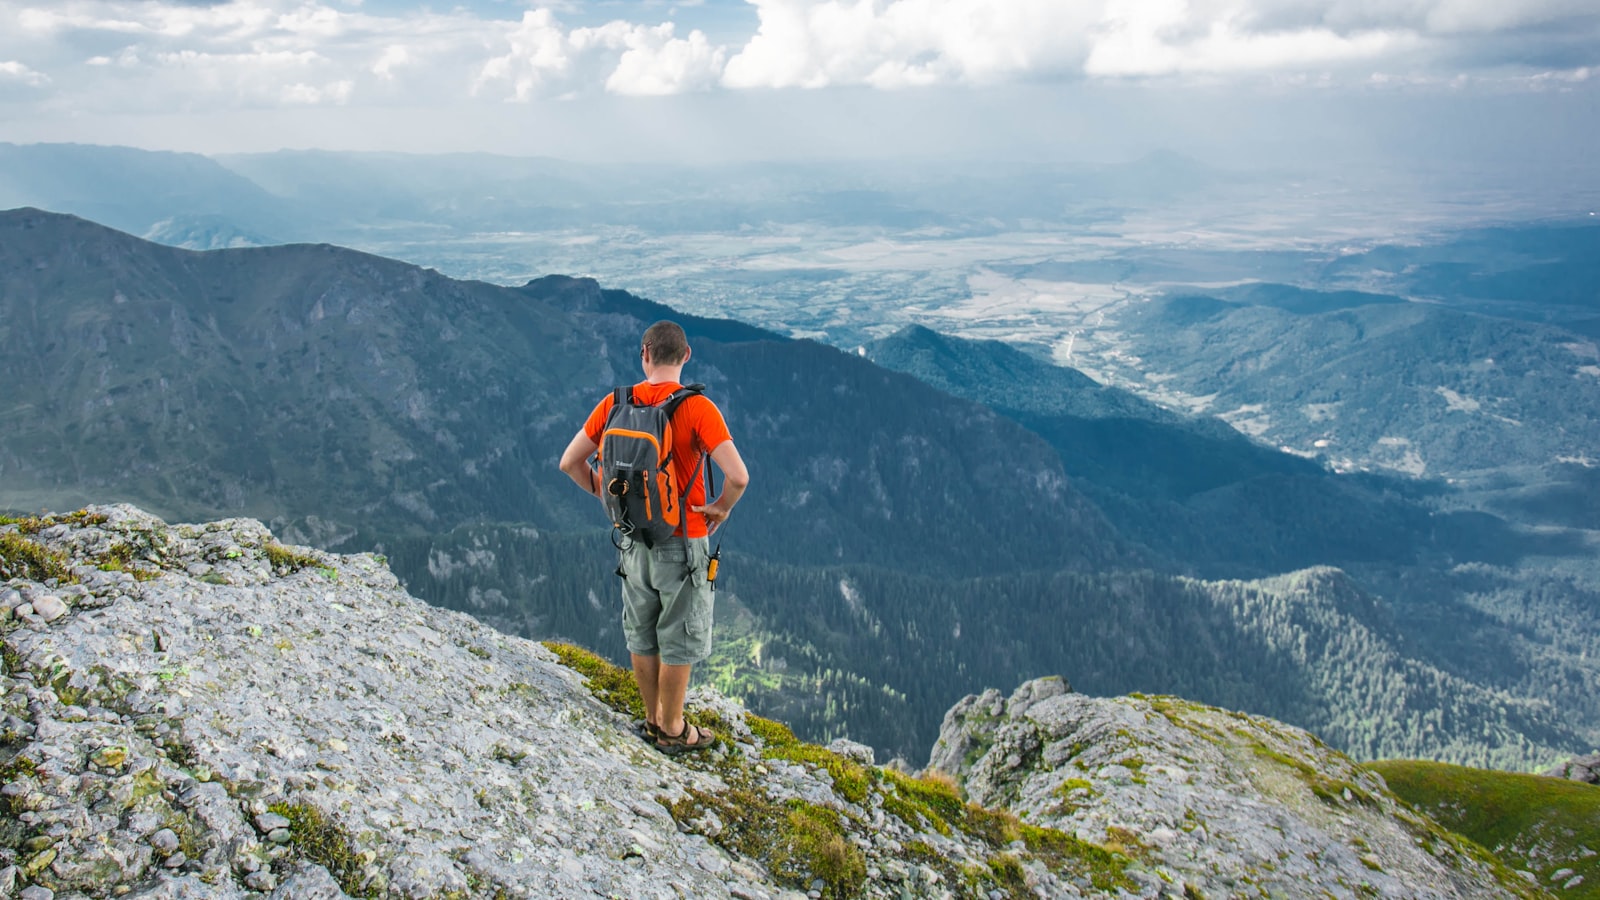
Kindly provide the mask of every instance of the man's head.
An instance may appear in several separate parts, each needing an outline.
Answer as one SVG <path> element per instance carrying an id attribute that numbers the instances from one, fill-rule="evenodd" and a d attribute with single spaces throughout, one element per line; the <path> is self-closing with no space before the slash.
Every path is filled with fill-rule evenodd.
<path id="1" fill-rule="evenodd" d="M 685 331 L 676 323 L 663 320 L 655 323 L 648 328 L 642 337 L 642 357 L 651 364 L 658 366 L 680 366 L 688 359 L 689 347 Z"/>

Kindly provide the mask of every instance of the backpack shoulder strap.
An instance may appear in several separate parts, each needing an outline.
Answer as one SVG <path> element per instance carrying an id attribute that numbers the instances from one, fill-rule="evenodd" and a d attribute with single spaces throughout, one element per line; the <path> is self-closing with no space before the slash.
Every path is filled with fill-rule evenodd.
<path id="1" fill-rule="evenodd" d="M 660 405 L 666 416 L 670 418 L 679 406 L 686 400 L 693 396 L 704 394 L 705 388 L 703 384 L 696 383 L 685 386 L 674 392 L 664 401 Z"/>

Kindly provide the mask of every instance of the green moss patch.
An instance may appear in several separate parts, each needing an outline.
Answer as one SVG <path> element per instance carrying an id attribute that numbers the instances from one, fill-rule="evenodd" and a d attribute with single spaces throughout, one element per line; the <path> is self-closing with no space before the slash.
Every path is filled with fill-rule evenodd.
<path id="1" fill-rule="evenodd" d="M 1541 885 L 1566 898 L 1600 898 L 1600 856 L 1586 855 L 1585 850 L 1600 850 L 1600 786 L 1541 776 L 1479 769 L 1425 761 L 1385 761 L 1367 765 L 1383 777 L 1394 794 L 1455 834 L 1431 832 L 1426 821 L 1408 822 L 1427 843 L 1455 843 L 1457 852 L 1482 854 L 1492 862 L 1535 873 Z M 1531 886 L 1501 865 L 1498 872 L 1505 887 L 1526 896 L 1536 895 Z M 1579 876 L 1582 880 L 1570 888 L 1563 887 Z M 1468 841 L 1452 841 L 1458 834 Z"/>
<path id="2" fill-rule="evenodd" d="M 262 546 L 263 554 L 275 572 L 281 574 L 287 574 L 307 568 L 322 568 L 322 561 L 313 555 L 302 553 L 278 543 L 270 542 Z"/>
<path id="3" fill-rule="evenodd" d="M 826 770 L 832 778 L 835 790 L 843 799 L 856 804 L 864 803 L 875 778 L 872 771 L 856 762 L 817 745 L 800 741 L 786 725 L 751 714 L 746 714 L 746 721 L 753 734 L 764 743 L 763 754 L 768 757 L 817 767 Z"/>
<path id="4" fill-rule="evenodd" d="M 383 896 L 383 890 L 364 877 L 364 866 L 372 860 L 357 850 L 350 834 L 310 804 L 278 802 L 270 805 L 269 810 L 290 820 L 290 844 L 305 858 L 326 868 L 345 893 L 352 897 L 373 900 Z"/>
<path id="5" fill-rule="evenodd" d="M 709 838 L 720 846 L 744 857 L 760 860 L 777 880 L 804 890 L 816 878 L 825 882 L 821 894 L 828 898 L 858 897 L 866 881 L 865 855 L 847 838 L 846 813 L 793 798 L 778 804 L 747 781 L 716 793 L 690 788 L 687 796 L 674 802 L 664 801 L 676 821 L 693 830 L 702 828 L 706 812 L 714 813 L 722 826 Z"/>
<path id="6" fill-rule="evenodd" d="M 8 532 L 0 535 L 0 581 L 16 578 L 23 578 L 40 582 L 55 579 L 59 584 L 76 583 L 77 579 L 68 568 L 66 555 L 50 550 L 19 532 Z"/>
<path id="7" fill-rule="evenodd" d="M 617 712 L 636 718 L 645 718 L 643 701 L 631 672 L 613 664 L 588 650 L 571 644 L 549 641 L 542 644 L 557 656 L 560 662 L 585 677 L 590 692 L 599 700 Z"/>

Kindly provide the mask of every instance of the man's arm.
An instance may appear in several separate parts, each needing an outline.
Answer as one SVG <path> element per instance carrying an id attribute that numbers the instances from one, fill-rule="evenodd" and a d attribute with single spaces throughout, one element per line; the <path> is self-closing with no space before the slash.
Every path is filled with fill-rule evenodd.
<path id="1" fill-rule="evenodd" d="M 559 466 L 576 484 L 595 496 L 599 497 L 598 473 L 589 465 L 588 459 L 598 449 L 598 445 L 581 429 L 574 437 L 562 455 Z"/>
<path id="2" fill-rule="evenodd" d="M 714 533 L 720 525 L 725 520 L 748 486 L 749 479 L 748 470 L 732 440 L 721 442 L 711 453 L 711 458 L 723 472 L 724 478 L 723 490 L 715 501 L 705 506 L 692 506 L 691 510 L 704 514 L 707 520 L 708 533 Z"/>

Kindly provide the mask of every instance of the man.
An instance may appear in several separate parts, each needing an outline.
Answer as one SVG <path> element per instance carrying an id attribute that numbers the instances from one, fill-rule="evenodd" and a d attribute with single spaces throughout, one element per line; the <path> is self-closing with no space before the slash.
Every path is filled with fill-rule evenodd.
<path id="1" fill-rule="evenodd" d="M 672 478 L 687 507 L 681 530 L 652 548 L 625 538 L 622 551 L 623 593 L 623 628 L 630 652 L 633 672 L 646 709 L 646 737 L 654 736 L 657 748 L 669 753 L 703 749 L 713 743 L 716 735 L 684 721 L 683 709 L 692 666 L 710 655 L 713 599 L 709 577 L 709 536 L 721 526 L 748 486 L 748 472 L 717 407 L 707 397 L 696 395 L 684 400 L 673 415 Z M 642 339 L 641 359 L 645 380 L 632 388 L 635 404 L 658 404 L 679 389 L 682 370 L 692 354 L 682 327 L 664 320 L 648 327 Z M 615 399 L 610 393 L 598 404 L 562 455 L 560 467 L 578 485 L 603 500 L 600 474 L 588 463 L 598 446 Z M 704 477 L 694 474 L 705 453 L 724 473 L 723 492 L 712 502 L 706 502 Z"/>

